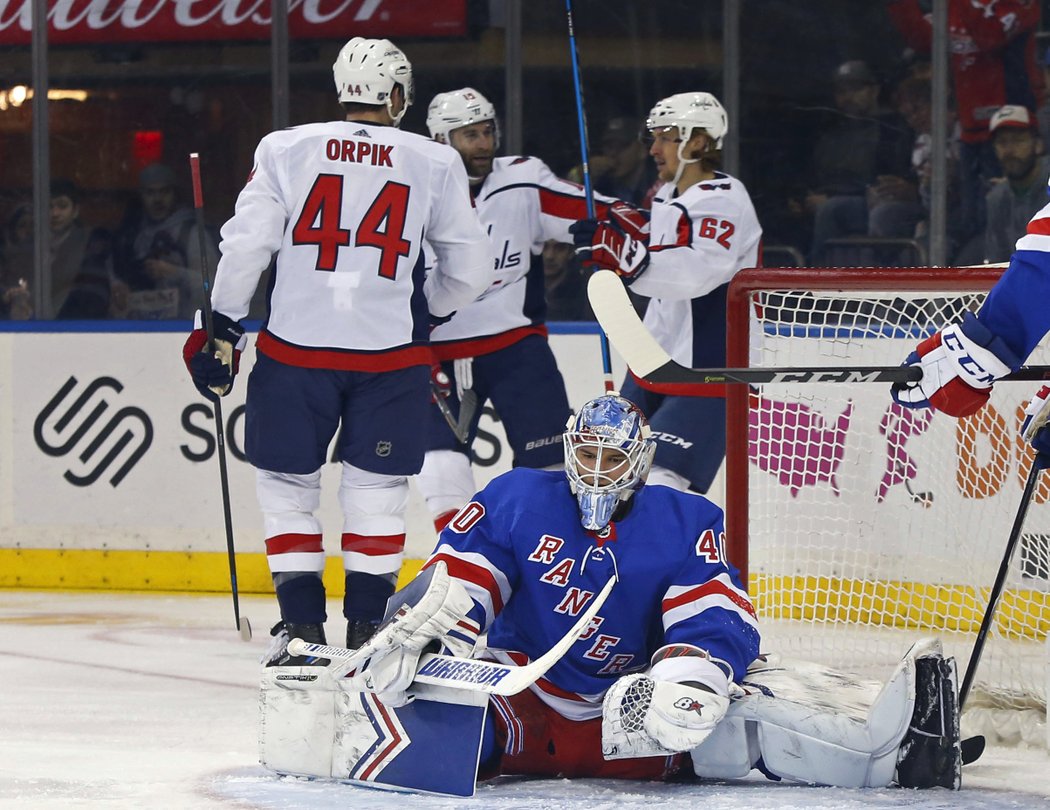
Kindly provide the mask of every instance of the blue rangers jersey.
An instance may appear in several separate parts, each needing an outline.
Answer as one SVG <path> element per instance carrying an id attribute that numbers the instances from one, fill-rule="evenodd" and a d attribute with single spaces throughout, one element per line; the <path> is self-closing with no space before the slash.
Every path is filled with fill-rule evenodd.
<path id="1" fill-rule="evenodd" d="M 1018 358 L 1027 358 L 1050 329 L 1050 203 L 1038 212 L 1029 223 L 1026 234 L 1019 239 L 1009 265 L 1000 280 L 993 288 L 978 313 L 979 321 L 1003 340 Z"/>
<path id="2" fill-rule="evenodd" d="M 472 190 L 478 218 L 489 237 L 493 258 L 494 274 L 488 287 L 476 300 L 460 308 L 450 321 L 436 326 L 430 336 L 436 359 L 441 361 L 493 353 L 532 334 L 545 334 L 546 307 L 542 252 L 546 240 L 573 243 L 573 237 L 567 230 L 574 222 L 587 217 L 585 193 L 580 186 L 557 177 L 542 160 L 534 157 L 495 157 L 492 171 L 478 187 Z M 596 199 L 596 217 L 607 218 L 611 199 L 598 195 Z M 434 263 L 439 270 L 443 265 L 439 260 Z"/>
<path id="3" fill-rule="evenodd" d="M 581 527 L 577 503 L 562 472 L 517 468 L 495 479 L 454 517 L 441 535 L 427 565 L 443 559 L 451 575 L 461 580 L 476 604 L 462 625 L 487 634 L 488 654 L 505 663 L 523 664 L 540 656 L 565 635 L 615 570 L 620 578 L 591 626 L 558 663 L 532 688 L 543 701 L 570 720 L 600 717 L 603 694 L 623 674 L 648 668 L 655 652 L 672 644 L 678 651 L 702 649 L 729 681 L 739 680 L 758 654 L 759 634 L 754 610 L 734 568 L 726 560 L 722 510 L 704 498 L 659 486 L 646 486 L 634 496 L 633 507 L 622 521 L 614 522 L 602 533 L 588 532 Z"/>

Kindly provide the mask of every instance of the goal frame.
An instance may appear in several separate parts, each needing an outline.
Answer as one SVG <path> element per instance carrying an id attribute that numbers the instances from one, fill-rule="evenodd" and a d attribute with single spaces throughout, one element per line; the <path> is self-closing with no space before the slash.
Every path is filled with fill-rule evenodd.
<path id="1" fill-rule="evenodd" d="M 739 271 L 730 282 L 727 294 L 726 366 L 743 368 L 749 366 L 751 296 L 755 291 L 801 290 L 845 292 L 854 291 L 893 292 L 988 291 L 1004 272 L 1005 267 L 988 265 L 975 267 L 945 268 L 830 267 L 812 268 L 752 268 Z M 726 385 L 725 513 L 728 557 L 740 573 L 742 583 L 749 591 L 749 492 L 748 385 Z"/>

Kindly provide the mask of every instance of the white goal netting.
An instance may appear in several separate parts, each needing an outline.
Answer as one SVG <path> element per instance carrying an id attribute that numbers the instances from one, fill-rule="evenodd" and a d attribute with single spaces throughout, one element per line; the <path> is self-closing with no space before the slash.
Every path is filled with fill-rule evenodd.
<path id="1" fill-rule="evenodd" d="M 1022 409 L 1039 383 L 998 383 L 990 404 L 975 416 L 961 421 L 932 411 L 903 409 L 892 401 L 888 385 L 867 383 L 771 384 L 730 391 L 730 434 L 747 435 L 745 462 L 743 441 L 731 442 L 727 465 L 728 534 L 735 545 L 746 543 L 750 586 L 769 649 L 883 679 L 916 637 L 935 634 L 958 661 L 961 681 L 1017 511 L 1032 453 L 1018 435 Z M 730 366 L 890 366 L 900 364 L 921 339 L 977 308 L 999 271 L 986 269 L 835 269 L 746 272 L 731 292 Z M 993 716 L 998 738 L 1045 744 L 1050 578 L 1050 474 L 1044 474 L 1031 504 L 969 700 L 964 733 L 990 733 Z M 1041 345 L 1028 363 L 1050 363 L 1050 349 Z"/>

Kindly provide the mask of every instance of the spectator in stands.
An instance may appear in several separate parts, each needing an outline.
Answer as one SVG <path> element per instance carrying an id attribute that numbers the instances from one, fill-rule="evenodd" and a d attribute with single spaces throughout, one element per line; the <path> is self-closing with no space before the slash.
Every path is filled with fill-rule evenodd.
<path id="1" fill-rule="evenodd" d="M 814 185 L 806 198 L 806 207 L 815 219 L 810 261 L 817 265 L 825 262 L 825 242 L 829 239 L 869 233 L 869 192 L 874 205 L 908 201 L 913 204 L 917 201 L 915 184 L 908 185 L 913 135 L 899 115 L 882 113 L 879 107 L 880 85 L 870 67 L 864 61 L 855 60 L 842 63 L 833 73 L 834 93 L 837 115 L 817 141 L 810 173 Z"/>
<path id="2" fill-rule="evenodd" d="M 542 256 L 547 307 L 547 320 L 552 321 L 574 321 L 595 320 L 586 293 L 587 274 L 576 261 L 574 245 L 548 240 L 544 245 Z"/>
<path id="3" fill-rule="evenodd" d="M 0 238 L 0 317 L 12 320 L 25 320 L 33 317 L 33 308 L 27 279 L 31 278 L 33 273 L 33 237 L 31 204 L 27 202 L 15 207 L 5 223 Z"/>
<path id="4" fill-rule="evenodd" d="M 108 235 L 102 231 L 84 226 L 79 220 L 81 195 L 74 182 L 64 179 L 54 179 L 50 189 L 50 233 L 51 309 L 48 315 L 60 318 L 104 318 L 108 316 L 110 260 Z"/>
<path id="5" fill-rule="evenodd" d="M 1002 107 L 992 116 L 989 127 L 993 147 L 1004 176 L 1002 180 L 993 184 L 987 196 L 987 224 L 984 235 L 985 252 L 984 257 L 987 262 L 1006 262 L 1013 253 L 1016 241 L 1024 235 L 1029 221 L 1047 202 L 1047 184 L 1050 173 L 1050 162 L 1044 154 L 1043 143 L 1038 133 L 1034 116 L 1024 107 L 1008 105 Z"/>
<path id="6" fill-rule="evenodd" d="M 1000 173 L 990 141 L 989 120 L 994 111 L 1005 104 L 1018 105 L 1034 111 L 1042 104 L 1044 89 L 1042 73 L 1036 63 L 1035 35 L 1040 19 L 1040 4 L 1034 0 L 948 0 L 948 25 L 951 68 L 961 130 L 961 144 L 959 164 L 960 226 L 963 233 L 981 233 L 985 223 L 985 194 L 989 180 Z M 932 41 L 932 0 L 890 0 L 887 7 L 891 18 L 908 45 L 920 53 L 929 54 Z"/>
<path id="7" fill-rule="evenodd" d="M 1037 110 L 1038 129 L 1044 145 L 1044 151 L 1050 152 L 1050 99 L 1044 94 L 1043 100 Z M 1046 47 L 1040 64 L 1043 80 L 1044 90 L 1050 86 L 1050 47 Z"/>
<path id="8" fill-rule="evenodd" d="M 656 177 L 655 168 L 640 137 L 643 127 L 641 121 L 628 117 L 615 117 L 608 121 L 601 137 L 598 153 L 590 157 L 589 166 L 594 191 L 648 209 L 655 189 Z M 582 167 L 578 166 L 569 171 L 568 179 L 582 184 Z"/>
<path id="9" fill-rule="evenodd" d="M 126 317 L 150 319 L 169 318 L 191 319 L 203 300 L 200 248 L 193 209 L 179 203 L 174 172 L 164 164 L 152 164 L 142 170 L 139 179 L 141 211 L 133 211 L 116 236 L 114 250 L 114 267 L 117 277 L 130 287 Z M 213 275 L 218 258 L 217 244 L 213 235 L 208 233 L 205 240 L 209 273 Z"/>
<path id="10" fill-rule="evenodd" d="M 914 238 L 927 247 L 929 240 L 929 221 L 932 193 L 932 88 L 926 65 L 920 65 L 898 85 L 896 93 L 897 107 L 901 115 L 914 134 L 911 161 L 911 174 L 917 190 L 917 207 L 906 203 L 873 211 L 870 233 L 876 236 Z M 959 139 L 958 126 L 953 111 L 949 110 L 949 137 L 947 153 L 949 187 L 947 196 L 949 241 L 952 250 L 969 236 L 958 230 L 958 187 L 955 170 L 958 161 Z"/>

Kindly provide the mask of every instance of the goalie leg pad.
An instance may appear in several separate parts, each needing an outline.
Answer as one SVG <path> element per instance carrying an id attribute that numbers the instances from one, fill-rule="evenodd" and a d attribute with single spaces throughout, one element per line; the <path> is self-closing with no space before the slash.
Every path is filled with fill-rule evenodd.
<path id="1" fill-rule="evenodd" d="M 454 695 L 455 703 L 446 702 L 445 696 L 429 700 L 420 693 L 412 703 L 396 708 L 388 706 L 375 694 L 340 688 L 337 698 L 337 723 L 331 773 L 333 777 L 365 782 L 370 784 L 446 795 L 469 796 L 474 794 L 488 702 L 483 695 L 466 706 Z"/>
<path id="2" fill-rule="evenodd" d="M 893 780 L 899 749 L 909 727 L 916 701 L 916 654 L 931 652 L 918 644 L 904 658 L 893 675 L 879 693 L 862 721 L 832 706 L 827 695 L 816 695 L 813 700 L 805 701 L 801 697 L 790 699 L 755 693 L 736 699 L 730 706 L 725 719 L 703 743 L 692 751 L 694 771 L 698 776 L 714 778 L 740 778 L 761 760 L 766 769 L 775 776 L 797 782 L 855 788 L 888 786 Z"/>
<path id="3" fill-rule="evenodd" d="M 288 667 L 274 666 L 263 670 L 260 689 L 259 760 L 264 767 L 282 774 L 329 777 L 332 770 L 332 757 L 336 725 L 336 686 L 325 667 Z"/>

